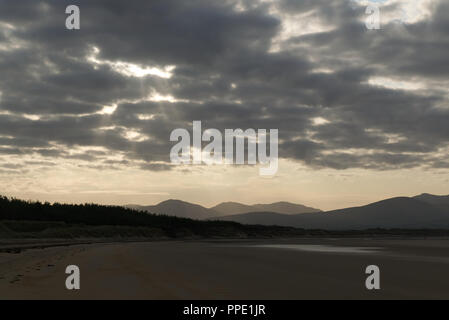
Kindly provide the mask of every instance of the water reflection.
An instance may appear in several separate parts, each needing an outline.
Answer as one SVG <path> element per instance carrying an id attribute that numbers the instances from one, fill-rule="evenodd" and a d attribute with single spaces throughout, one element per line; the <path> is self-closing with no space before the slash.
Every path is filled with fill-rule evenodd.
<path id="1" fill-rule="evenodd" d="M 255 247 L 273 248 L 282 249 L 288 249 L 293 250 L 313 252 L 332 253 L 353 253 L 360 254 L 375 253 L 382 249 L 381 248 L 375 247 L 347 247 L 337 246 L 323 245 L 287 244 L 279 244 L 277 245 L 256 245 Z"/>

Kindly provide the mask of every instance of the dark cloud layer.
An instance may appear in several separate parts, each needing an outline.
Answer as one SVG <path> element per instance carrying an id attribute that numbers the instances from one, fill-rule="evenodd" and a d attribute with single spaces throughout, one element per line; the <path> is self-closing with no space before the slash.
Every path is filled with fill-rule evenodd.
<path id="1" fill-rule="evenodd" d="M 424 166 L 439 168 L 448 168 L 449 107 L 446 85 L 449 78 L 449 4 L 445 1 L 435 1 L 429 18 L 412 23 L 389 23 L 378 31 L 367 31 L 364 25 L 364 7 L 348 0 L 278 1 L 271 4 L 248 1 L 171 0 L 147 1 L 89 0 L 77 2 L 81 10 L 81 29 L 73 32 L 65 29 L 65 8 L 70 1 L 0 0 L 0 156 L 23 154 L 44 156 L 50 164 L 53 158 L 98 162 L 99 166 L 131 165 L 133 161 L 141 161 L 138 168 L 155 171 L 169 170 L 170 132 L 177 127 L 190 128 L 192 120 L 202 120 L 204 128 L 278 128 L 280 137 L 279 156 L 305 163 L 312 167 L 385 169 Z M 280 40 L 285 16 L 310 13 L 329 28 Z M 134 77 L 117 70 L 125 63 L 160 68 L 175 66 L 169 79 L 153 75 Z M 383 77 L 424 84 L 426 90 L 403 90 L 372 85 L 368 80 Z M 102 147 L 104 151 L 72 154 L 70 150 L 81 147 Z M 174 97 L 172 102 L 143 99 L 155 94 Z M 125 159 L 114 161 L 105 158 L 120 153 Z M 105 106 L 116 106 L 114 113 L 101 112 Z M 317 125 L 313 119 L 318 117 L 328 120 Z M 130 138 L 129 133 L 139 133 L 142 139 Z M 272 50 L 276 40 L 280 50 Z M 2 169 L 18 169 L 9 165 Z M 320 72 L 328 68 L 333 72 Z"/>

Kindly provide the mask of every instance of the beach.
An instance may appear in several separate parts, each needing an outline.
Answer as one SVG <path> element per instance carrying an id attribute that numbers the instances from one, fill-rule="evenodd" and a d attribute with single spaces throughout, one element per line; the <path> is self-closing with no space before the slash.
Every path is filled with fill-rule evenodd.
<path id="1" fill-rule="evenodd" d="M 81 244 L 23 250 L 15 253 L 0 252 L 0 299 L 288 299 L 449 299 L 449 239 L 272 239 L 263 240 L 156 241 L 148 242 Z M 366 277 L 365 270 L 368 265 L 377 265 L 380 269 L 380 290 L 367 290 L 365 286 Z M 80 270 L 80 290 L 66 290 L 65 283 L 67 276 L 64 271 L 68 265 L 77 265 Z"/>

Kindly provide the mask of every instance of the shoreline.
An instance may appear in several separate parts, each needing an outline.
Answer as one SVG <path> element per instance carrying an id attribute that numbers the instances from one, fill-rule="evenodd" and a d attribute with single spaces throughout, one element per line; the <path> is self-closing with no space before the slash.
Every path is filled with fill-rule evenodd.
<path id="1" fill-rule="evenodd" d="M 364 236 L 360 235 L 356 236 L 313 236 L 277 237 L 268 238 L 266 237 L 240 238 L 222 238 L 218 237 L 200 238 L 169 238 L 165 237 L 157 238 L 139 238 L 117 239 L 98 238 L 76 239 L 69 240 L 65 239 L 31 239 L 27 238 L 9 239 L 0 239 L 0 253 L 17 254 L 27 250 L 52 248 L 55 247 L 66 247 L 78 245 L 113 244 L 165 242 L 216 242 L 220 243 L 227 242 L 235 242 L 270 241 L 268 242 L 279 241 L 310 240 L 399 240 L 449 240 L 449 236 L 445 237 L 439 236 L 432 236 L 382 235 L 370 235 Z"/>

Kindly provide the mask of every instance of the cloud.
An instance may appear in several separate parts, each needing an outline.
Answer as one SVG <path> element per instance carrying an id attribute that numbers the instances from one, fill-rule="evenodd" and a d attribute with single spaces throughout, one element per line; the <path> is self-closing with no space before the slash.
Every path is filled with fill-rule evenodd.
<path id="1" fill-rule="evenodd" d="M 0 155 L 32 155 L 36 161 L 74 161 L 118 168 L 132 167 L 152 171 L 169 170 L 170 132 L 179 127 L 190 129 L 192 120 L 201 120 L 205 128 L 252 128 L 279 129 L 279 156 L 316 168 L 364 168 L 376 170 L 425 166 L 447 169 L 447 139 L 449 132 L 448 82 L 449 4 L 445 1 L 428 1 L 429 15 L 410 23 L 399 24 L 389 20 L 379 31 L 366 30 L 364 23 L 364 6 L 343 0 L 283 1 L 276 2 L 183 0 L 137 1 L 100 0 L 78 1 L 82 17 L 80 31 L 68 31 L 64 27 L 66 1 L 0 1 L 0 23 L 3 27 L 0 33 Z M 297 26 L 313 22 L 320 27 L 303 32 L 293 32 L 296 18 L 304 19 Z M 395 6 L 384 3 L 383 14 L 394 14 Z M 102 152 L 83 151 L 74 154 L 71 150 L 101 148 Z M 384 79 L 384 87 L 371 79 Z M 317 125 L 314 120 L 319 117 L 327 120 Z M 411 87 L 406 82 L 418 84 Z"/>

